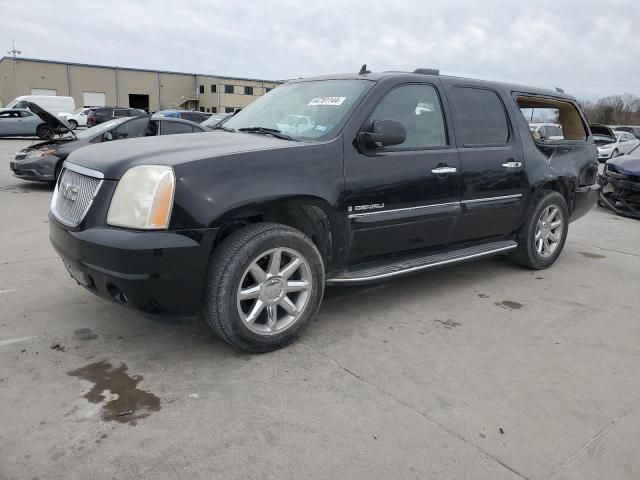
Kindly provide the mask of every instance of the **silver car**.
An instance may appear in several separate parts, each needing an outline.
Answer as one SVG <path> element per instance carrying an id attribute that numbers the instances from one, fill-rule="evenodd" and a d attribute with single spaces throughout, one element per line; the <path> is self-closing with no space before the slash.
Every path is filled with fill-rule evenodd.
<path id="1" fill-rule="evenodd" d="M 54 136 L 54 130 L 39 117 L 28 110 L 24 109 L 6 109 L 0 109 L 0 137 L 13 136 L 32 136 L 36 135 L 42 139 L 48 139 Z"/>

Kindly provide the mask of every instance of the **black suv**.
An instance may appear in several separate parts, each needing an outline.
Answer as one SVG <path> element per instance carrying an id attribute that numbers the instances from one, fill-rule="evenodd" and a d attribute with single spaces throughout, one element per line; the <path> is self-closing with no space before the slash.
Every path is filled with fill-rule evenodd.
<path id="1" fill-rule="evenodd" d="M 289 81 L 248 106 L 210 133 L 132 140 L 85 147 L 71 154 L 57 183 L 50 215 L 50 238 L 72 277 L 99 296 L 154 314 L 202 315 L 214 331 L 231 344 L 256 353 L 281 347 L 296 337 L 319 309 L 325 286 L 369 282 L 507 252 L 517 263 L 536 270 L 551 266 L 562 251 L 570 222 L 588 213 L 598 198 L 596 145 L 575 99 L 561 92 L 439 75 L 437 71 L 421 69 L 411 73 L 371 73 L 364 69 L 359 73 Z M 535 141 L 523 112 L 532 109 L 554 109 L 563 132 L 562 140 Z"/>
<path id="2" fill-rule="evenodd" d="M 149 115 L 143 110 L 134 108 L 118 107 L 100 107 L 96 108 L 92 108 L 87 115 L 87 128 L 103 123 L 116 118 L 129 117 L 146 117 Z"/>

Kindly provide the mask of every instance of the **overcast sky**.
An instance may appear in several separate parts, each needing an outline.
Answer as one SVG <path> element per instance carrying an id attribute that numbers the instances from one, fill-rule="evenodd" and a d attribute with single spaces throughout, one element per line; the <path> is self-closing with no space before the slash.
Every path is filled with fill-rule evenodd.
<path id="1" fill-rule="evenodd" d="M 106 2 L 66 1 L 0 0 L 0 46 L 3 55 L 14 39 L 23 57 L 268 79 L 281 79 L 358 70 L 364 62 L 373 70 L 412 70 L 418 67 L 436 67 L 445 72 L 508 80 L 544 87 L 560 86 L 577 97 L 595 99 L 607 95 L 628 92 L 640 95 L 640 0 L 556 0 L 552 1 L 444 0 L 349 1 L 325 0 L 311 2 L 270 0 L 254 1 L 153 1 L 110 0 Z"/>

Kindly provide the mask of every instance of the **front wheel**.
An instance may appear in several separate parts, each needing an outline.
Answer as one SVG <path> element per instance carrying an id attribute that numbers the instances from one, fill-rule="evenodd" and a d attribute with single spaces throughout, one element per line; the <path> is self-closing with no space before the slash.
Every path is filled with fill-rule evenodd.
<path id="1" fill-rule="evenodd" d="M 281 348 L 295 339 L 317 312 L 323 295 L 324 287 L 324 266 L 320 253 L 308 237 L 298 230 L 275 223 L 258 223 L 238 230 L 223 241 L 211 258 L 203 300 L 203 316 L 216 334 L 234 346 L 250 352 L 265 352 Z"/>
<path id="2" fill-rule="evenodd" d="M 36 135 L 40 138 L 46 140 L 51 138 L 54 136 L 54 132 L 52 128 L 46 124 L 42 124 L 37 127 L 36 131 Z"/>
<path id="3" fill-rule="evenodd" d="M 71 130 L 76 130 L 78 126 L 78 124 L 76 120 L 70 119 L 72 120 L 68 120 L 68 123 L 71 128 Z"/>
<path id="4" fill-rule="evenodd" d="M 552 265 L 560 254 L 564 246 L 568 230 L 569 214 L 567 204 L 563 196 L 556 191 L 544 191 L 540 195 L 527 220 L 518 233 L 518 247 L 512 256 L 516 262 L 528 268 L 535 269 L 545 269 Z"/>

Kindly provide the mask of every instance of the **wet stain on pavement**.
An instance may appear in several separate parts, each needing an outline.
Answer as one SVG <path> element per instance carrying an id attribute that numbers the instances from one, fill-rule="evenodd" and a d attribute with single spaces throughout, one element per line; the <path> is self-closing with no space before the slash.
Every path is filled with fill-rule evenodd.
<path id="1" fill-rule="evenodd" d="M 434 322 L 437 322 L 441 324 L 447 329 L 451 329 L 462 325 L 462 324 L 451 319 L 449 319 L 445 321 L 439 319 L 435 319 Z"/>
<path id="2" fill-rule="evenodd" d="M 505 300 L 501 302 L 495 302 L 496 307 L 497 306 L 502 306 L 506 307 L 510 309 L 520 309 L 525 306 L 524 305 L 518 302 L 507 300 Z"/>
<path id="3" fill-rule="evenodd" d="M 122 363 L 117 368 L 108 361 L 103 361 L 92 363 L 76 370 L 67 372 L 68 375 L 73 376 L 92 382 L 94 386 L 84 396 L 90 403 L 102 404 L 102 416 L 104 420 L 133 425 L 137 425 L 137 420 L 144 418 L 161 409 L 160 398 L 152 393 L 140 389 L 136 386 L 144 379 L 141 375 L 130 376 L 127 372 L 128 368 L 126 364 Z"/>
<path id="4" fill-rule="evenodd" d="M 94 334 L 91 329 L 87 328 L 82 328 L 74 331 L 74 336 L 75 334 L 76 339 L 83 341 L 95 339 L 99 336 L 95 334 Z"/>
<path id="5" fill-rule="evenodd" d="M 589 252 L 577 252 L 581 255 L 587 258 L 598 259 L 606 258 L 606 256 L 604 255 L 591 253 Z"/>
<path id="6" fill-rule="evenodd" d="M 483 298 L 489 298 L 490 296 L 486 294 L 482 293 L 478 294 L 478 297 Z"/>

